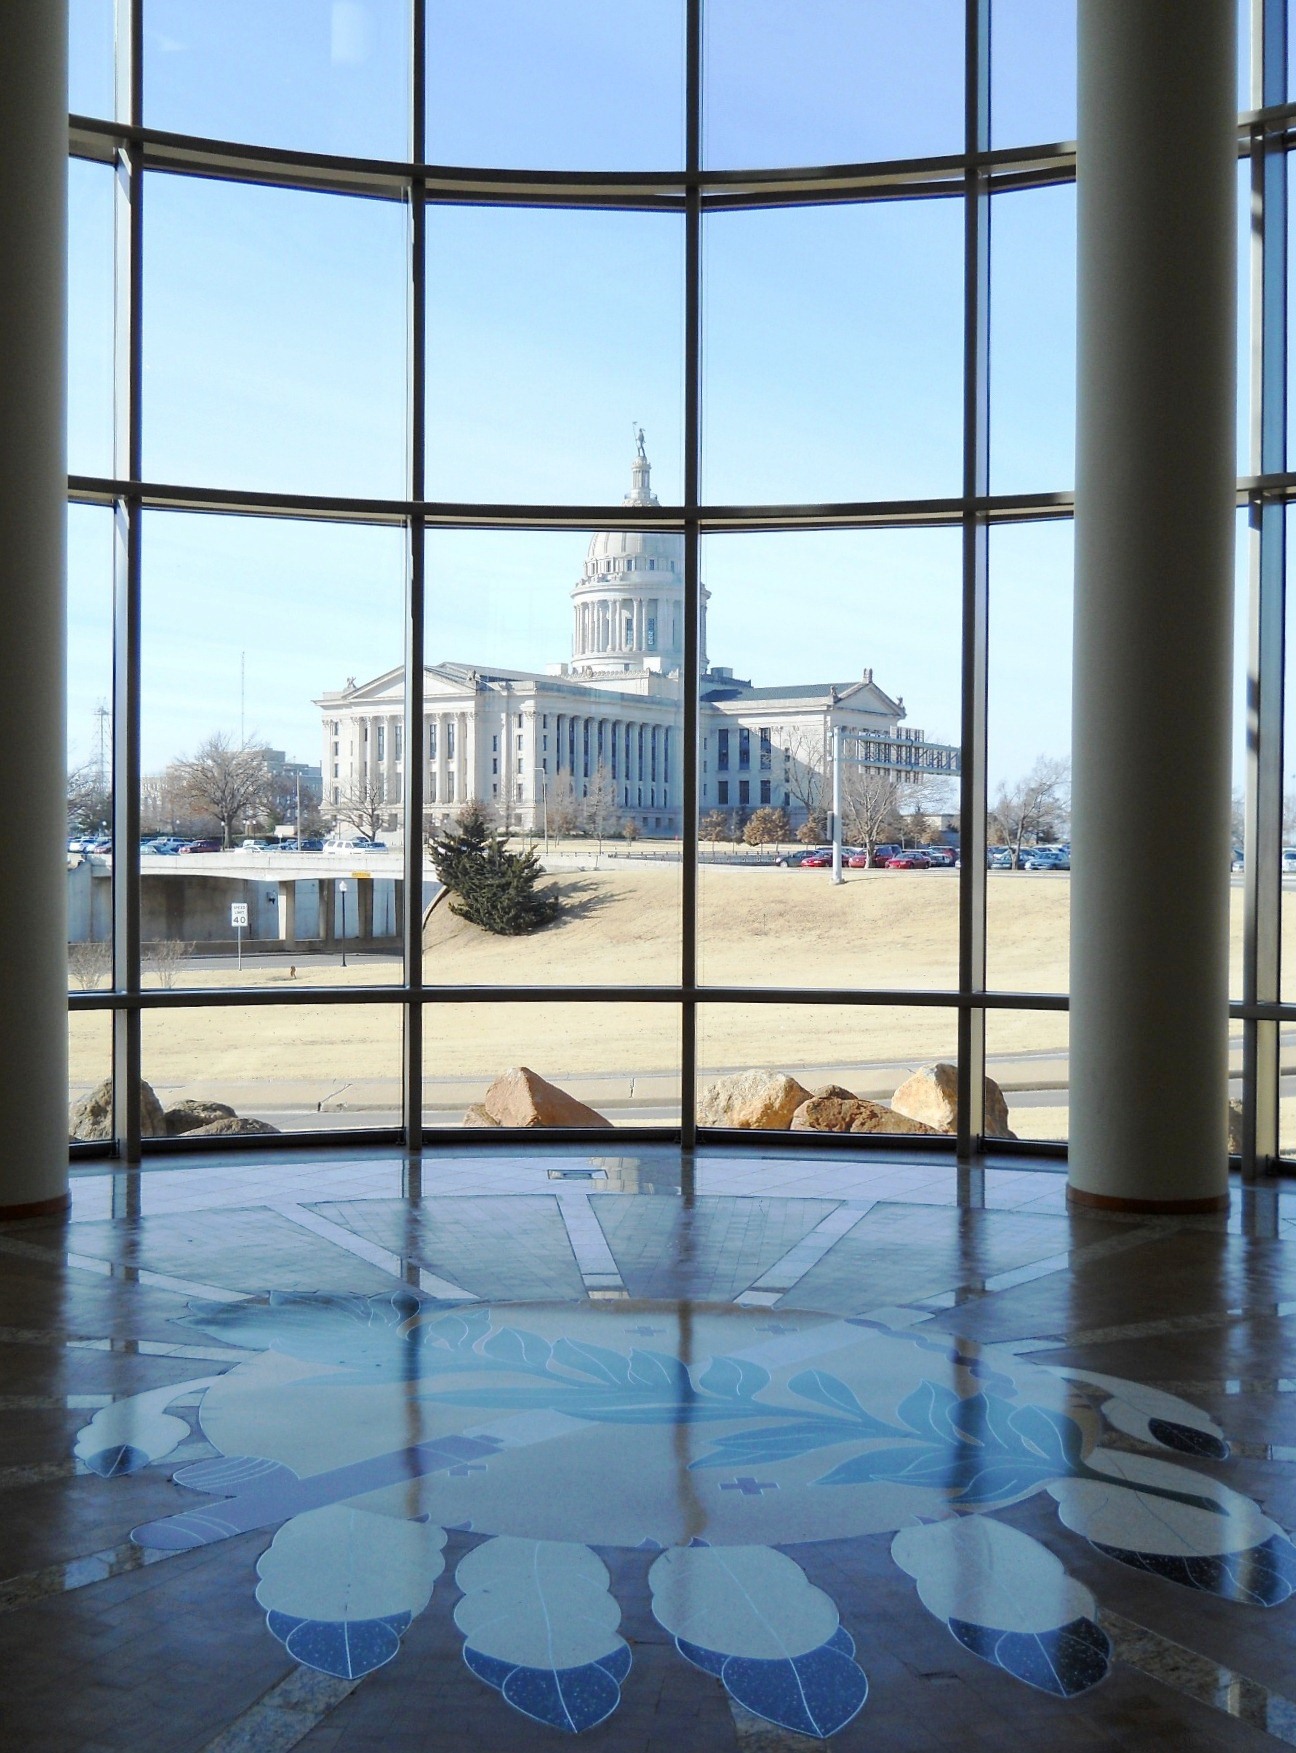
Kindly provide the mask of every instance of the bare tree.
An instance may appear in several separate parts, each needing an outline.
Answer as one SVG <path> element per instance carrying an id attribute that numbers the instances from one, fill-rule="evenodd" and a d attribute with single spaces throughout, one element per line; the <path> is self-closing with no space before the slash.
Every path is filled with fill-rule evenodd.
<path id="1" fill-rule="evenodd" d="M 583 809 L 585 831 L 597 837 L 601 853 L 603 837 L 616 830 L 618 811 L 617 786 L 606 763 L 599 762 L 589 782 Z"/>
<path id="2" fill-rule="evenodd" d="M 213 733 L 198 748 L 193 757 L 173 763 L 166 775 L 178 799 L 187 807 L 215 819 L 220 826 L 224 845 L 230 847 L 239 822 L 255 815 L 264 806 L 270 790 L 271 778 L 263 746 L 237 745 L 224 733 Z"/>
<path id="3" fill-rule="evenodd" d="M 382 827 L 388 808 L 384 779 L 374 775 L 356 777 L 339 790 L 337 801 L 329 807 L 337 824 L 350 826 L 369 839 L 376 839 Z"/>
<path id="4" fill-rule="evenodd" d="M 1011 784 L 1002 784 L 989 814 L 989 820 L 999 843 L 1011 848 L 1013 869 L 1019 868 L 1023 845 L 1028 841 L 1035 843 L 1055 837 L 1065 821 L 1068 807 L 1069 767 L 1065 761 L 1041 756 L 1026 775 Z"/>
<path id="5" fill-rule="evenodd" d="M 627 844 L 632 844 L 640 838 L 641 832 L 640 828 L 633 816 L 626 816 L 622 822 L 620 831 Z"/>
<path id="6" fill-rule="evenodd" d="M 112 819 L 112 789 L 97 761 L 91 759 L 72 768 L 67 773 L 67 822 L 69 833 L 86 833 L 92 830 L 108 829 Z"/>
<path id="7" fill-rule="evenodd" d="M 113 956 L 111 944 L 104 940 L 89 940 L 69 943 L 67 958 L 69 979 L 83 990 L 95 990 L 106 977 L 111 977 Z"/>
<path id="8" fill-rule="evenodd" d="M 843 839 L 861 847 L 871 858 L 877 846 L 898 836 L 901 830 L 901 788 L 894 774 L 883 769 L 853 765 L 844 766 L 841 785 Z"/>
<path id="9" fill-rule="evenodd" d="M 565 771 L 556 775 L 548 788 L 548 821 L 550 831 L 557 836 L 570 835 L 579 826 L 580 814 L 571 775 Z"/>
<path id="10" fill-rule="evenodd" d="M 166 939 L 156 941 L 148 945 L 143 958 L 145 966 L 154 973 L 161 987 L 169 990 L 175 987 L 178 977 L 194 948 L 194 944 L 180 940 Z"/>
<path id="11" fill-rule="evenodd" d="M 824 809 L 824 785 L 826 761 L 825 734 L 822 725 L 785 727 L 782 737 L 784 760 L 784 783 L 796 806 L 803 812 L 807 821 L 822 821 Z"/>

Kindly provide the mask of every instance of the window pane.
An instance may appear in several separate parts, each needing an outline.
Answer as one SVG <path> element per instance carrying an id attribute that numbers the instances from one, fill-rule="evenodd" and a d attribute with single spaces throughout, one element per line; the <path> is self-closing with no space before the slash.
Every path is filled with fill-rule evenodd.
<path id="1" fill-rule="evenodd" d="M 231 1119 L 211 1105 L 232 1109 L 237 1119 L 260 1125 L 223 1125 L 221 1134 L 260 1131 L 296 1132 L 400 1126 L 402 1015 L 399 1005 L 364 1005 L 300 1005 L 146 1010 L 142 1017 L 143 1077 L 164 1113 L 167 1136 L 192 1133 L 194 1119 L 211 1126 Z"/>
<path id="2" fill-rule="evenodd" d="M 1296 1003 L 1296 587 L 1296 513 L 1289 507 L 1286 513 L 1288 584 L 1286 602 L 1284 721 L 1283 811 L 1282 836 L 1284 866 L 1281 923 L 1281 998 L 1284 1003 Z M 1246 721 L 1244 700 L 1240 712 L 1235 707 L 1234 808 L 1235 847 L 1240 843 L 1237 832 L 1243 799 Z M 1233 882 L 1234 913 L 1240 913 L 1242 876 L 1235 871 Z M 1244 573 L 1239 578 L 1239 597 L 1244 605 L 1248 596 Z M 1245 625 L 1243 618 L 1242 677 L 1245 686 L 1246 660 Z M 1296 1087 L 1292 1088 L 1291 1112 L 1296 1122 Z M 1240 986 L 1234 982 L 1229 990 L 1240 997 Z M 1239 925 L 1234 919 L 1234 938 L 1239 936 Z M 1291 1070 L 1296 1071 L 1296 1056 L 1292 1058 Z"/>
<path id="3" fill-rule="evenodd" d="M 934 1079 L 910 1081 L 923 1065 L 954 1064 L 957 1052 L 957 1024 L 954 1010 L 830 1005 L 700 1005 L 698 1009 L 698 1124 L 785 1131 L 802 1102 L 822 1092 L 827 1100 L 801 1118 L 809 1132 L 848 1134 L 854 1124 L 860 1133 L 916 1132 L 920 1129 L 903 1109 L 923 1105 L 924 1112 L 935 1114 Z M 753 1072 L 773 1074 L 754 1101 L 749 1088 L 734 1088 L 734 1077 Z M 899 1108 L 892 1109 L 893 1098 L 908 1083 Z"/>
<path id="4" fill-rule="evenodd" d="M 432 1127 L 575 1127 L 679 1125 L 680 1017 L 677 1006 L 661 1004 L 531 1003 L 429 1004 L 424 1011 L 424 1121 Z"/>
<path id="5" fill-rule="evenodd" d="M 147 985 L 370 984 L 401 980 L 401 705 L 405 544 L 399 530 L 170 513 L 144 514 L 141 829 L 151 837 L 141 870 L 142 934 Z M 296 840 L 299 799 L 302 850 L 276 844 Z M 209 851 L 178 850 L 195 839 Z"/>
<path id="6" fill-rule="evenodd" d="M 112 740 L 114 545 L 113 515 L 107 508 L 70 505 L 67 520 L 67 656 L 68 987 L 90 991 L 112 986 L 111 855 L 113 744 Z"/>
<path id="7" fill-rule="evenodd" d="M 146 177 L 145 208 L 143 444 L 145 475 L 151 480 L 322 494 L 401 497 L 405 491 L 406 219 L 396 204 L 157 174 Z"/>
<path id="8" fill-rule="evenodd" d="M 172 131 L 329 154 L 402 159 L 409 154 L 409 0 L 219 0 L 144 0 L 144 115 L 148 126 Z"/>
<path id="9" fill-rule="evenodd" d="M 1246 769 L 1248 700 L 1250 572 L 1252 539 L 1247 508 L 1235 513 L 1235 534 L 1233 651 L 1231 847 L 1229 990 L 1231 998 L 1241 1000 L 1244 994 L 1245 918 L 1245 887 L 1244 874 Z M 1284 844 L 1288 836 L 1284 825 Z"/>
<path id="10" fill-rule="evenodd" d="M 683 163 L 683 4 L 676 0 L 551 0 L 542 8 L 527 0 L 441 0 L 429 9 L 428 50 L 427 156 L 430 163 L 528 168 L 620 170 L 681 168 Z"/>
<path id="11" fill-rule="evenodd" d="M 995 148 L 1075 140 L 1076 130 L 1076 0 L 993 0 L 991 15 L 991 140 Z"/>
<path id="12" fill-rule="evenodd" d="M 544 872 L 538 891 L 560 902 L 556 922 L 527 935 L 498 935 L 438 904 L 426 925 L 424 978 L 437 984 L 659 984 L 677 980 L 680 966 L 680 804 L 683 781 L 682 705 L 683 537 L 677 534 L 577 534 L 440 531 L 427 536 L 426 819 L 433 833 L 453 831 L 472 800 L 517 851 L 533 847 Z"/>
<path id="13" fill-rule="evenodd" d="M 1066 490 L 1074 484 L 1076 387 L 1075 333 L 1076 199 L 1074 184 L 997 196 L 991 203 L 990 487 L 997 494 Z"/>
<path id="14" fill-rule="evenodd" d="M 665 503 L 680 501 L 682 477 L 683 225 L 676 216 L 433 206 L 428 213 L 428 496 L 482 502 L 613 504 L 624 491 L 625 456 L 632 420 L 646 431 L 653 467 L 652 488 Z"/>
<path id="15" fill-rule="evenodd" d="M 1070 521 L 995 527 L 989 534 L 988 779 L 990 866 L 987 884 L 987 969 L 991 989 L 1062 992 L 1069 989 L 1071 669 L 1073 572 L 1073 535 Z"/>
<path id="16" fill-rule="evenodd" d="M 707 500 L 723 504 L 850 501 L 957 494 L 961 480 L 962 408 L 962 206 L 952 200 L 713 214 L 705 224 L 704 375 L 704 490 Z"/>
<path id="17" fill-rule="evenodd" d="M 114 353 L 114 176 L 110 167 L 72 159 L 69 163 L 68 210 L 68 472 L 109 477 L 113 472 Z"/>
<path id="18" fill-rule="evenodd" d="M 69 107 L 70 113 L 111 119 L 114 114 L 114 0 L 69 0 Z"/>
<path id="19" fill-rule="evenodd" d="M 959 535 L 952 531 L 762 533 L 707 537 L 703 545 L 709 667 L 701 685 L 699 971 L 706 984 L 954 988 L 958 980 L 958 881 L 951 844 L 957 841 L 961 567 Z M 832 801 L 831 750 L 835 729 L 843 731 L 842 815 L 847 864 L 842 885 L 833 886 L 831 869 L 795 862 L 827 842 Z M 912 869 L 863 868 L 902 846 L 929 848 Z"/>
<path id="20" fill-rule="evenodd" d="M 1011 1134 L 1022 1141 L 1066 1142 L 1069 1136 L 1069 1016 L 1064 1012 L 989 1010 L 986 1015 L 986 1073 L 1002 1094 L 1006 1127 Z M 987 1108 L 988 1131 L 993 1132 L 997 1105 L 988 1091 Z"/>
<path id="21" fill-rule="evenodd" d="M 68 1019 L 68 1049 L 69 1139 L 84 1142 L 105 1142 L 112 1137 L 111 1099 L 112 1067 L 112 1017 L 107 1011 L 72 1011 Z"/>
<path id="22" fill-rule="evenodd" d="M 714 168 L 827 164 L 961 152 L 963 144 L 964 8 L 960 0 L 884 0 L 883 4 L 860 5 L 857 0 L 801 0 L 793 7 L 776 0 L 709 0 L 705 10 L 705 161 Z"/>

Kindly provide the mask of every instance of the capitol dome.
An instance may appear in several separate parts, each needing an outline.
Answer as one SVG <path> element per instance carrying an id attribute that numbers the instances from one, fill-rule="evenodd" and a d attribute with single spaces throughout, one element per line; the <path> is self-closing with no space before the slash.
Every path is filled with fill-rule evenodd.
<path id="1" fill-rule="evenodd" d="M 681 533 L 655 530 L 599 531 L 590 540 L 582 575 L 572 592 L 574 611 L 572 667 L 596 674 L 614 674 L 647 668 L 667 674 L 683 668 L 684 588 L 684 539 Z M 659 502 L 650 485 L 651 468 L 640 431 L 632 471 L 631 489 L 622 502 L 628 507 L 656 506 Z"/>

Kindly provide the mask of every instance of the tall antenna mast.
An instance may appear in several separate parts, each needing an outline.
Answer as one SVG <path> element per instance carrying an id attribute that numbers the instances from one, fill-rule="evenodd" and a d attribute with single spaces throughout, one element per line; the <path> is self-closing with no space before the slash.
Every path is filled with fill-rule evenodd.
<path id="1" fill-rule="evenodd" d="M 240 652 L 240 750 L 246 746 L 245 718 L 245 664 L 246 654 L 244 650 Z"/>

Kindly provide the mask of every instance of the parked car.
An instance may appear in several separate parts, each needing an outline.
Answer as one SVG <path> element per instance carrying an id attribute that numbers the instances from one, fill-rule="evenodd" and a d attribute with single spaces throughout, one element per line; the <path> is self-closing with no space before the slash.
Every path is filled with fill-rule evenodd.
<path id="1" fill-rule="evenodd" d="M 223 843 L 218 839 L 213 837 L 198 839 L 186 842 L 178 849 L 181 854 L 218 853 L 223 850 Z"/>
<path id="2" fill-rule="evenodd" d="M 1012 868 L 1012 854 L 1010 849 L 1006 847 L 995 847 L 987 849 L 987 868 L 998 870 L 1007 870 Z"/>
<path id="3" fill-rule="evenodd" d="M 905 849 L 898 843 L 883 843 L 874 848 L 872 859 L 874 867 L 881 868 L 888 866 L 891 856 L 903 853 Z"/>
<path id="4" fill-rule="evenodd" d="M 1030 871 L 1057 870 L 1070 870 L 1069 854 L 1053 847 L 1037 847 L 1026 850 L 1021 856 L 1021 868 Z"/>
<path id="5" fill-rule="evenodd" d="M 816 850 L 808 853 L 800 858 L 798 867 L 804 869 L 812 869 L 828 867 L 832 864 L 833 855 L 831 850 Z"/>
<path id="6" fill-rule="evenodd" d="M 1281 856 L 1281 863 L 1283 875 L 1296 874 L 1296 848 L 1283 848 Z"/>
<path id="7" fill-rule="evenodd" d="M 893 870 L 924 870 L 930 868 L 930 862 L 925 853 L 915 849 L 893 853 L 887 861 L 887 868 Z"/>
<path id="8" fill-rule="evenodd" d="M 949 847 L 929 847 L 925 849 L 929 864 L 934 868 L 955 868 L 958 861 L 956 851 Z"/>

